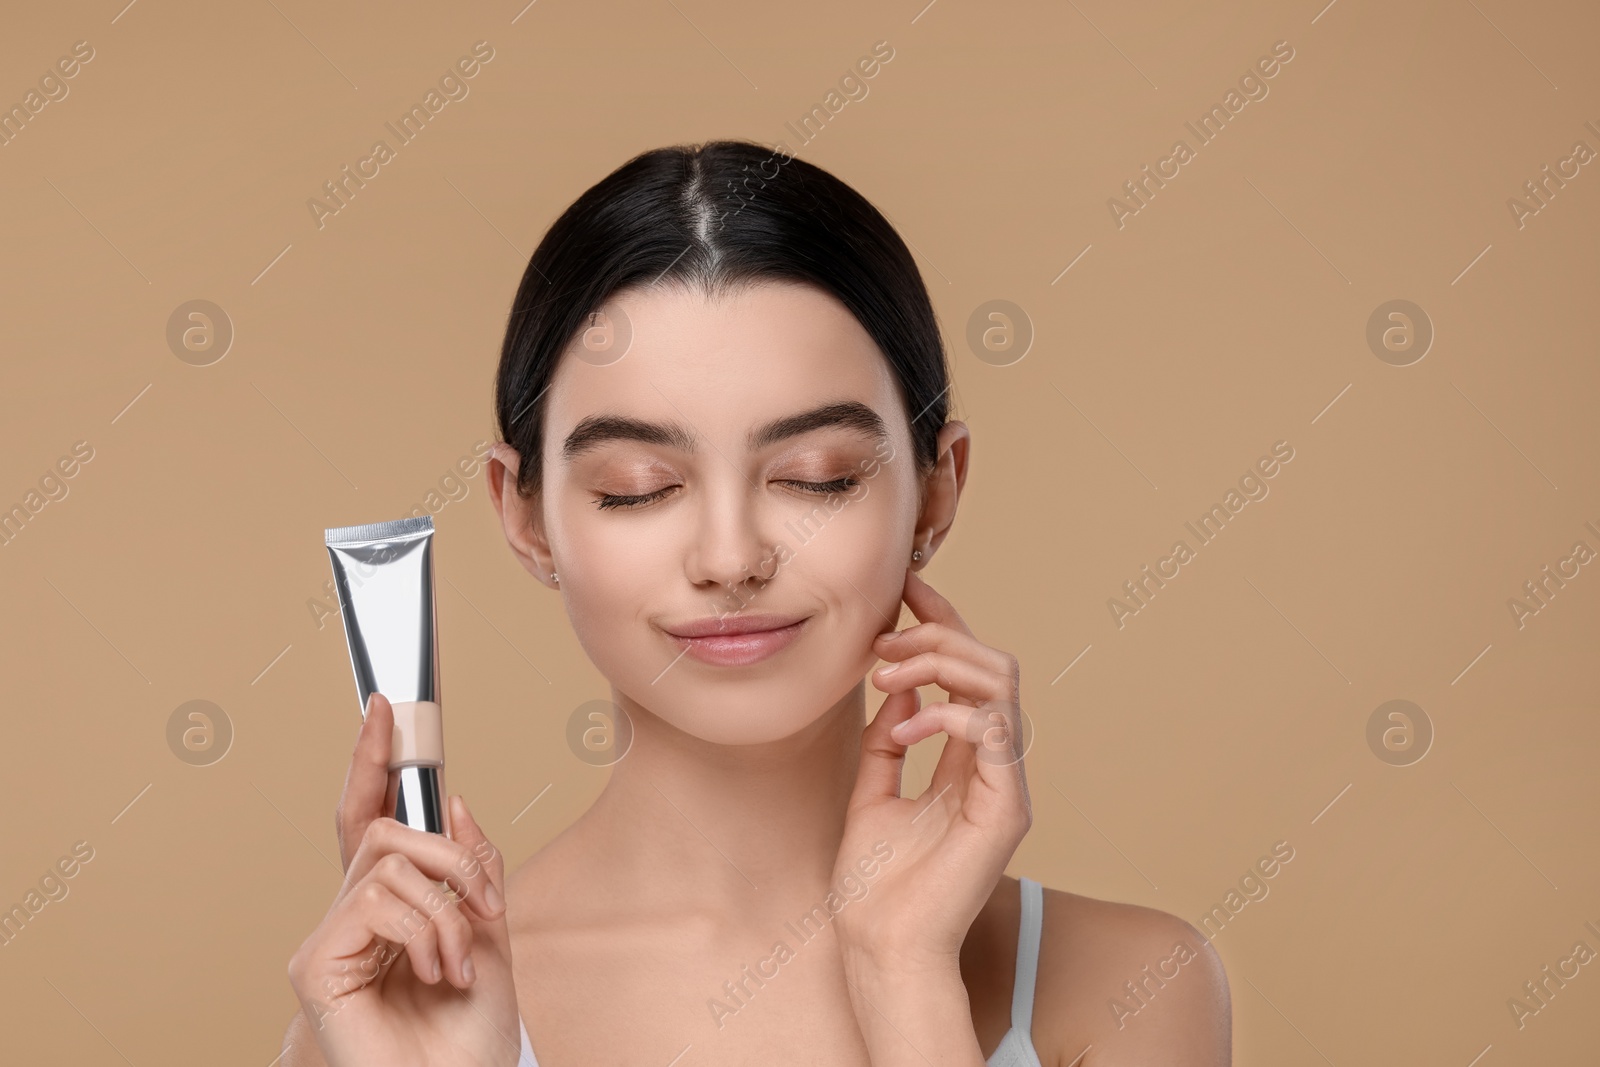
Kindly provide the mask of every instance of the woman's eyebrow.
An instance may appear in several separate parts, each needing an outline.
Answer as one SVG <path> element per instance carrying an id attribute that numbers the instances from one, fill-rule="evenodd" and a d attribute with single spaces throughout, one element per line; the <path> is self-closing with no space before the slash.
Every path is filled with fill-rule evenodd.
<path id="1" fill-rule="evenodd" d="M 562 450 L 563 459 L 569 461 L 612 440 L 632 440 L 671 448 L 690 454 L 695 452 L 696 435 L 680 423 L 657 423 L 616 414 L 602 414 L 584 417 L 566 438 Z M 873 441 L 889 439 L 888 430 L 881 417 L 868 406 L 856 401 L 840 401 L 824 404 L 810 410 L 781 417 L 756 428 L 746 438 L 751 451 L 761 450 L 775 443 L 822 428 L 837 426 L 852 430 Z"/>

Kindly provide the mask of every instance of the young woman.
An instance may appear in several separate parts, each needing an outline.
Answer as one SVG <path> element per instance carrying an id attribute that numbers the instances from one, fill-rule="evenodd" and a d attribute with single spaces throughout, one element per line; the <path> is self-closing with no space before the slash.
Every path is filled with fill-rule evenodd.
<path id="1" fill-rule="evenodd" d="M 350 766 L 338 818 L 346 879 L 326 917 L 291 959 L 289 975 L 304 1008 L 289 1028 L 283 1064 L 398 1065 L 784 1064 L 1036 1067 L 1229 1064 L 1229 988 L 1217 954 L 1188 922 L 1150 908 L 1099 901 L 1003 875 L 1032 818 L 1022 759 L 1017 659 L 984 643 L 920 574 L 949 534 L 968 472 L 970 431 L 947 417 L 949 377 L 935 314 L 907 246 L 866 199 L 817 166 L 744 142 L 720 141 L 642 153 L 587 191 L 556 221 L 533 255 L 514 302 L 496 381 L 498 439 L 488 463 L 487 484 L 514 558 L 561 597 L 583 649 L 608 679 L 627 747 L 594 806 L 509 876 L 460 796 L 450 798 L 453 839 L 409 829 L 385 817 L 391 708 L 375 694 Z M 917 798 L 899 796 L 905 749 L 938 733 L 945 737 L 932 784 Z M 951 699 L 922 707 L 917 686 L 940 686 Z M 865 677 L 885 695 L 868 724 Z"/>

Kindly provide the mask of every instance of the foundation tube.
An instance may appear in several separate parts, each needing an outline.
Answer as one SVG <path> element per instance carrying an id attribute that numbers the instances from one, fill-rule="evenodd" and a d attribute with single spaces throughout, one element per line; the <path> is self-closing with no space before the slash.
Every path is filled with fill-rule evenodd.
<path id="1" fill-rule="evenodd" d="M 389 795 L 394 797 L 393 818 L 410 827 L 449 836 L 443 779 L 444 763 L 433 562 L 433 520 L 427 516 L 325 530 L 362 716 L 373 691 L 383 694 L 393 706 L 394 726 L 389 765 Z"/>

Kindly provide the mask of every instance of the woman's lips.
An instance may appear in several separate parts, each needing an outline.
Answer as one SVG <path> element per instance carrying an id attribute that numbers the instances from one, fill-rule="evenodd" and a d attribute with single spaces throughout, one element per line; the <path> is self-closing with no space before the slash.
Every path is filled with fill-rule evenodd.
<path id="1" fill-rule="evenodd" d="M 671 635 L 687 655 L 707 664 L 722 666 L 740 666 L 752 664 L 770 657 L 789 645 L 799 635 L 807 620 L 803 619 L 782 628 L 738 634 L 725 634 L 700 637 L 686 637 Z"/>

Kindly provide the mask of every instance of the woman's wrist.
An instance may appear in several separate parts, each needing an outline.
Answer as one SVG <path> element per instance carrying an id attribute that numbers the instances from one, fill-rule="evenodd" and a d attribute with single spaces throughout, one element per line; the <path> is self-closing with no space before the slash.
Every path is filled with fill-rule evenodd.
<path id="1" fill-rule="evenodd" d="M 860 948 L 846 950 L 844 962 L 851 1003 L 873 1067 L 980 1067 L 984 1063 L 972 1022 L 970 1004 L 956 957 L 912 959 L 900 953 L 889 957 Z"/>
<path id="2" fill-rule="evenodd" d="M 864 977 L 879 975 L 911 977 L 934 974 L 959 976 L 959 944 L 947 947 L 924 935 L 901 939 L 882 937 L 856 937 L 839 928 L 841 954 L 847 973 L 853 978 L 858 971 Z"/>

